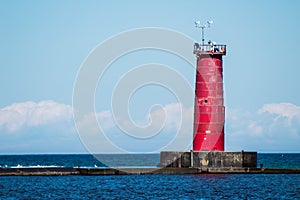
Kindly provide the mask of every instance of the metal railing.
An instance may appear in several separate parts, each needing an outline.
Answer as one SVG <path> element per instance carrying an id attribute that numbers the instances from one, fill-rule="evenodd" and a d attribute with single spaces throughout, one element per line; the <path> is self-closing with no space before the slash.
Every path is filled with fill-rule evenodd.
<path id="1" fill-rule="evenodd" d="M 226 53 L 226 45 L 206 44 L 201 44 L 195 43 L 194 46 L 194 53 L 201 52 L 206 52 L 221 53 L 225 55 Z"/>

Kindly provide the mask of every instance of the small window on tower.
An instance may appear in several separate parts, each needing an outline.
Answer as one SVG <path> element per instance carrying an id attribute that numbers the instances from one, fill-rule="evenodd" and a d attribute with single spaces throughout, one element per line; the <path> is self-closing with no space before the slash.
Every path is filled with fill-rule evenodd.
<path id="1" fill-rule="evenodd" d="M 204 101 L 206 105 L 208 102 L 208 100 L 206 99 Z"/>

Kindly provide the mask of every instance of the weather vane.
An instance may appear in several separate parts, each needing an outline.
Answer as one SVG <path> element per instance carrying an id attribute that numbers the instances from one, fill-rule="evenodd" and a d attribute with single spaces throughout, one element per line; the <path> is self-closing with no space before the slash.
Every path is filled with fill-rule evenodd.
<path id="1" fill-rule="evenodd" d="M 211 21 L 208 21 L 203 25 L 202 26 L 200 21 L 195 21 L 195 27 L 197 28 L 201 28 L 202 30 L 202 45 L 204 45 L 204 30 L 205 28 L 209 28 L 213 22 L 214 21 L 209 20 Z"/>

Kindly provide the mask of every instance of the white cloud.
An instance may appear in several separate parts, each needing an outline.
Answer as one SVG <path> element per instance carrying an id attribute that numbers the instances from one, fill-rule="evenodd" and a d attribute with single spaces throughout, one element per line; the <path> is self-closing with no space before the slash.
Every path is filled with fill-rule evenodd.
<path id="1" fill-rule="evenodd" d="M 10 105 L 0 109 L 0 130 L 6 130 L 10 132 L 14 132 L 23 129 L 21 128 L 42 126 L 62 122 L 71 121 L 73 117 L 73 110 L 70 105 L 62 104 L 48 100 L 49 101 L 32 102 L 32 101 L 17 103 Z M 163 106 L 159 109 L 153 109 L 150 114 L 139 120 L 140 124 L 148 124 L 150 118 L 152 121 L 151 127 L 148 131 L 155 130 L 161 126 L 163 121 L 165 122 L 163 125 L 164 130 L 171 132 L 175 132 L 179 129 L 189 130 L 192 125 L 193 108 L 184 108 L 178 103 L 170 104 Z M 96 132 L 99 127 L 91 126 L 90 119 L 96 115 L 96 117 L 103 131 L 108 132 L 115 130 L 116 124 L 113 118 L 112 111 L 106 110 L 95 114 L 93 113 L 83 118 L 78 124 L 83 129 L 85 129 L 89 132 Z M 122 118 L 122 116 L 118 116 L 117 122 L 122 124 L 125 129 L 129 131 L 133 131 L 132 126 L 132 122 L 128 119 Z"/>
<path id="2" fill-rule="evenodd" d="M 132 120 L 127 118 L 129 117 L 118 115 L 115 120 L 112 112 L 108 110 L 97 113 L 92 113 L 83 117 L 77 121 L 77 129 L 79 130 L 80 136 L 83 141 L 88 147 L 91 150 L 97 152 L 115 152 L 115 146 L 129 152 L 149 152 L 158 151 L 162 148 L 185 149 L 189 146 L 192 140 L 193 122 L 193 107 L 187 108 L 181 106 L 181 104 L 168 104 L 163 106 L 153 106 L 149 114 L 146 114 L 144 118 Z M 95 116 L 96 116 L 99 123 L 95 122 Z M 100 125 L 102 132 L 99 131 L 98 125 Z"/>
<path id="3" fill-rule="evenodd" d="M 172 103 L 164 106 L 160 109 L 155 110 L 148 115 L 147 118 L 151 118 L 156 120 L 157 121 L 164 121 L 165 123 L 164 125 L 167 130 L 170 130 L 177 131 L 181 128 L 186 129 L 188 125 L 192 123 L 193 117 L 193 107 L 189 108 L 186 108 L 181 105 L 183 104 L 177 103 Z M 158 123 L 159 126 L 161 124 L 159 123 Z M 153 124 L 156 125 L 158 125 L 157 124 Z"/>
<path id="4" fill-rule="evenodd" d="M 176 131 L 181 128 L 182 129 L 187 129 L 192 125 L 193 115 L 193 107 L 189 108 L 182 107 L 180 103 L 173 103 L 169 104 L 155 108 L 143 119 L 132 121 L 128 118 L 124 118 L 124 116 L 114 116 L 116 117 L 115 121 L 113 115 L 111 111 L 107 110 L 99 112 L 95 114 L 93 113 L 86 116 L 76 124 L 83 129 L 87 129 L 90 131 L 97 131 L 98 127 L 91 127 L 91 122 L 90 124 L 92 118 L 96 117 L 103 131 L 109 131 L 118 126 L 119 125 L 126 131 L 134 131 L 135 128 L 147 128 L 147 127 L 151 130 L 157 130 L 163 128 L 168 131 Z"/>
<path id="5" fill-rule="evenodd" d="M 227 150 L 239 150 L 243 149 L 261 151 L 299 151 L 300 131 L 300 107 L 290 103 L 280 103 L 276 104 L 268 104 L 264 105 L 256 112 L 249 112 L 236 109 L 226 108 L 226 128 L 225 132 L 226 138 Z M 39 127 L 38 132 L 45 133 L 55 129 L 48 130 L 47 128 L 63 125 L 59 128 L 70 127 L 72 134 L 67 136 L 73 138 L 77 137 L 73 130 L 74 126 L 72 122 L 73 114 L 73 108 L 69 105 L 62 104 L 52 101 L 42 101 L 40 102 L 28 102 L 16 103 L 0 109 L 0 130 L 11 132 L 21 131 L 24 129 L 24 133 L 28 134 L 28 143 L 30 138 L 37 137 L 31 130 L 25 130 L 27 127 Z M 180 144 L 178 143 L 189 143 L 192 141 L 193 113 L 193 107 L 186 108 L 177 103 L 161 106 L 159 109 L 155 108 L 143 119 L 139 119 L 140 124 L 150 124 L 154 127 L 149 128 L 149 132 L 144 132 L 142 136 L 147 136 L 151 135 L 151 130 L 157 130 L 165 121 L 161 136 L 156 136 L 150 140 L 151 144 L 158 148 L 162 144 L 167 144 L 172 138 L 177 137 L 178 144 L 173 144 L 175 150 Z M 86 131 L 93 138 L 98 129 L 98 123 L 91 124 L 91 116 L 96 116 L 105 134 L 113 136 L 110 139 L 117 140 L 118 144 L 132 145 L 132 142 L 128 142 L 128 138 L 118 130 L 111 111 L 107 110 L 87 116 L 81 121 L 79 125 L 81 129 Z M 118 122 L 124 125 L 127 131 L 133 131 L 132 122 L 118 115 Z M 142 145 L 149 145 L 145 140 L 140 146 L 136 143 L 136 148 L 142 148 Z M 184 134 L 176 135 L 176 133 L 179 129 L 183 130 Z M 56 138 L 63 138 L 63 133 L 57 133 Z M 7 142 L 13 138 L 6 138 Z M 40 135 L 40 139 L 44 136 Z"/>
<path id="6" fill-rule="evenodd" d="M 251 136 L 261 136 L 263 133 L 263 127 L 259 125 L 256 124 L 256 122 L 250 122 L 250 123 L 247 128 L 248 128 L 248 130 Z"/>
<path id="7" fill-rule="evenodd" d="M 16 103 L 9 106 L 5 107 L 0 110 L 0 129 L 5 129 L 12 132 L 16 131 L 26 126 L 32 127 L 51 124 L 57 122 L 68 120 L 71 120 L 73 116 L 73 112 L 72 107 L 68 105 L 62 104 L 52 101 L 42 101 L 37 103 L 29 101 L 28 102 Z"/>
<path id="8" fill-rule="evenodd" d="M 300 107 L 290 103 L 279 103 L 277 104 L 265 104 L 259 111 L 259 113 L 264 113 L 266 112 L 272 114 L 277 115 L 277 117 L 283 117 L 288 118 L 289 121 L 293 119 L 294 118 L 300 121 Z"/>
<path id="9" fill-rule="evenodd" d="M 226 117 L 226 137 L 227 144 L 230 150 L 250 149 L 258 151 L 299 151 L 300 129 L 300 107 L 290 103 L 280 103 L 274 104 L 265 104 L 256 112 L 250 112 L 227 108 Z"/>
<path id="10" fill-rule="evenodd" d="M 269 104 L 265 105 L 256 112 L 242 111 L 242 110 L 226 108 L 226 128 L 225 132 L 226 138 L 227 150 L 240 150 L 242 149 L 260 151 L 295 151 L 299 150 L 297 142 L 300 138 L 300 123 L 298 119 L 298 106 L 286 103 L 284 104 Z M 139 119 L 139 125 L 151 125 L 141 133 L 140 129 L 136 128 L 130 120 L 118 116 L 117 122 L 122 125 L 122 129 L 138 137 L 146 137 L 148 142 L 155 140 L 154 144 L 158 147 L 170 141 L 175 137 L 180 142 L 171 146 L 176 150 L 181 145 L 178 143 L 191 143 L 193 131 L 193 107 L 187 108 L 183 107 L 179 104 L 170 104 L 152 109 L 150 113 L 143 119 Z M 130 138 L 126 137 L 122 131 L 118 130 L 111 112 L 107 110 L 96 114 L 102 128 L 105 133 L 112 141 L 126 149 L 129 145 L 133 146 Z M 161 129 L 162 122 L 165 122 L 159 137 L 147 137 L 154 134 L 150 131 Z M 87 118 L 84 130 L 91 130 L 92 127 L 89 124 L 90 120 Z M 134 143 L 137 149 L 144 149 L 136 140 Z M 179 129 L 184 130 L 185 134 L 176 135 L 176 133 Z M 283 106 L 289 106 L 285 109 L 277 109 Z M 140 143 L 144 145 L 147 143 Z"/>
<path id="11" fill-rule="evenodd" d="M 111 111 L 107 110 L 96 113 L 91 113 L 84 116 L 80 119 L 76 119 L 76 124 L 78 129 L 90 134 L 97 133 L 99 129 L 99 125 L 103 131 L 109 131 L 116 126 L 115 125 L 115 124 Z M 94 123 L 94 119 L 98 120 L 99 124 L 97 123 Z"/>

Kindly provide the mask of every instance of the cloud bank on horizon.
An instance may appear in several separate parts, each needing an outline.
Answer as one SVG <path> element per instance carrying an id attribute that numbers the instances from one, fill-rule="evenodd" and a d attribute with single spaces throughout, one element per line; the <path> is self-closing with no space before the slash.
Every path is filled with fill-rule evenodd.
<path id="1" fill-rule="evenodd" d="M 15 103 L 0 109 L 0 153 L 76 153 L 86 153 L 77 133 L 73 119 L 73 110 L 71 105 L 63 104 L 47 100 L 49 101 Z M 299 152 L 300 128 L 300 106 L 289 103 L 273 103 L 264 105 L 256 112 L 251 112 L 231 108 L 227 108 L 225 126 L 226 150 L 252 150 L 262 152 Z M 157 120 L 165 120 L 164 126 L 158 134 L 162 136 L 154 146 L 158 148 L 172 138 L 181 124 L 186 133 L 186 137 L 180 139 L 190 143 L 192 139 L 193 108 L 185 108 L 173 103 L 162 106 L 164 113 L 159 110 L 155 110 L 144 118 L 134 122 L 140 126 L 144 126 L 148 124 L 151 117 Z M 129 149 L 133 152 L 141 150 L 147 151 L 148 149 L 143 146 L 128 147 L 131 146 L 130 141 L 122 137 L 123 132 L 116 125 L 111 111 L 107 110 L 96 113 L 97 118 L 101 127 L 111 140 L 117 144 Z M 96 127 L 91 127 L 88 118 L 79 125 L 84 127 L 90 133 L 96 130 Z M 119 122 L 126 126 L 128 122 L 120 117 Z M 131 130 L 129 126 L 127 130 Z"/>
<path id="2" fill-rule="evenodd" d="M 16 103 L 9 106 L 2 108 L 0 112 L 0 128 L 6 130 L 10 132 L 14 132 L 19 130 L 25 127 L 36 127 L 46 125 L 50 125 L 61 121 L 68 120 L 72 119 L 73 114 L 73 110 L 71 106 L 57 103 L 53 101 L 41 101 L 36 103 L 31 101 L 26 102 Z"/>

